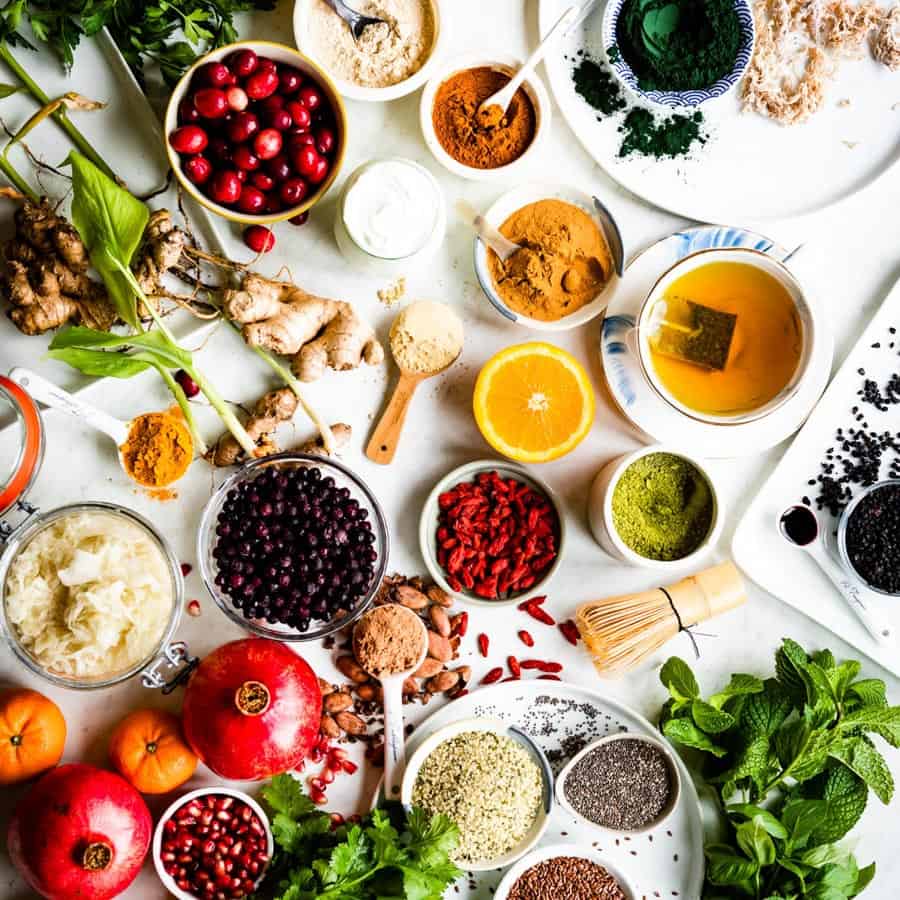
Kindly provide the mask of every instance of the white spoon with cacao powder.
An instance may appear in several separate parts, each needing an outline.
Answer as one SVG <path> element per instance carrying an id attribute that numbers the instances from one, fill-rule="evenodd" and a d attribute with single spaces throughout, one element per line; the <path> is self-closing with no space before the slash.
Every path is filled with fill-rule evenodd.
<path id="1" fill-rule="evenodd" d="M 423 664 L 428 652 L 428 632 L 422 619 L 414 612 L 398 604 L 386 604 L 374 608 L 362 616 L 355 626 L 353 634 L 353 648 L 356 659 L 364 669 L 381 683 L 383 693 L 385 770 L 384 787 L 386 799 L 396 799 L 399 795 L 406 762 L 405 747 L 405 729 L 403 707 L 403 683 Z"/>

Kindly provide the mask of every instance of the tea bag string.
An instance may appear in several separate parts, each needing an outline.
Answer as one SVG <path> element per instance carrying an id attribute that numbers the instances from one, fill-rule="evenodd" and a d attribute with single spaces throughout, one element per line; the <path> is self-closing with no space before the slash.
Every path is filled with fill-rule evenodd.
<path id="1" fill-rule="evenodd" d="M 701 655 L 698 643 L 695 637 L 715 637 L 715 635 L 695 631 L 696 625 L 690 626 L 685 626 L 681 618 L 680 613 L 669 592 L 665 587 L 658 588 L 664 595 L 668 601 L 678 624 L 679 632 L 686 633 L 694 649 L 695 658 L 699 660 Z"/>

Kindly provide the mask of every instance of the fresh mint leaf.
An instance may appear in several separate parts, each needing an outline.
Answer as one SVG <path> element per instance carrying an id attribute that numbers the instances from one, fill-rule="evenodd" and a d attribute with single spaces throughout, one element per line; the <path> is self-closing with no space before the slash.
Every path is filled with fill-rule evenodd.
<path id="1" fill-rule="evenodd" d="M 843 701 L 851 684 L 858 676 L 862 665 L 856 660 L 848 660 L 839 665 L 826 670 L 826 674 L 831 685 L 835 696 L 839 703 Z"/>
<path id="2" fill-rule="evenodd" d="M 810 657 L 811 661 L 827 671 L 836 667 L 836 661 L 832 652 L 826 649 L 813 652 Z"/>
<path id="3" fill-rule="evenodd" d="M 758 816 L 738 826 L 736 830 L 736 838 L 738 845 L 748 857 L 756 861 L 761 868 L 772 865 L 776 858 L 776 849 L 772 838 Z"/>
<path id="4" fill-rule="evenodd" d="M 816 828 L 825 821 L 828 811 L 828 803 L 823 800 L 814 800 L 792 799 L 787 802 L 781 812 L 781 820 L 788 833 L 788 840 L 792 848 L 802 848 Z"/>
<path id="5" fill-rule="evenodd" d="M 886 685 L 881 679 L 863 679 L 853 683 L 848 690 L 848 695 L 862 706 L 879 707 L 887 707 Z"/>
<path id="6" fill-rule="evenodd" d="M 692 700 L 699 697 L 700 693 L 699 686 L 695 677 L 688 664 L 681 659 L 673 656 L 669 658 L 660 671 L 660 679 L 675 700 L 683 702 Z"/>
<path id="7" fill-rule="evenodd" d="M 680 718 L 667 721 L 663 727 L 663 732 L 667 738 L 674 742 L 685 746 L 704 751 L 720 758 L 726 756 L 728 751 L 723 747 L 718 745 L 691 721 L 685 718 Z"/>
<path id="8" fill-rule="evenodd" d="M 793 709 L 793 703 L 790 695 L 776 679 L 770 679 L 764 682 L 762 691 L 754 693 L 747 698 L 742 709 L 740 722 L 742 730 L 751 738 L 762 737 L 771 738 L 778 731 Z"/>
<path id="9" fill-rule="evenodd" d="M 784 840 L 788 838 L 789 832 L 787 827 L 769 811 L 752 804 L 736 803 L 727 805 L 727 811 L 733 815 L 738 815 L 750 820 L 756 821 L 773 837 Z"/>
<path id="10" fill-rule="evenodd" d="M 811 842 L 817 844 L 831 843 L 841 839 L 856 825 L 866 808 L 868 795 L 868 788 L 864 781 L 844 765 L 837 765 L 832 768 L 813 785 L 806 786 L 808 790 L 816 791 L 828 805 L 828 813 L 822 824 L 816 828 L 811 837 Z"/>
<path id="11" fill-rule="evenodd" d="M 803 863 L 814 868 L 821 868 L 829 864 L 836 863 L 844 864 L 849 856 L 848 850 L 836 843 L 830 843 L 811 848 L 803 853 L 800 858 Z"/>
<path id="12" fill-rule="evenodd" d="M 844 729 L 851 729 L 858 728 L 864 731 L 878 734 L 883 738 L 893 747 L 900 747 L 900 707 L 875 708 L 864 706 L 847 714 L 842 721 L 840 727 Z"/>
<path id="13" fill-rule="evenodd" d="M 721 709 L 727 701 L 738 697 L 761 693 L 764 689 L 764 682 L 755 676 L 744 674 L 733 674 L 729 683 L 723 690 L 709 698 L 709 704 Z"/>
<path id="14" fill-rule="evenodd" d="M 697 699 L 691 703 L 691 714 L 697 726 L 709 734 L 719 734 L 728 730 L 734 726 L 735 720 L 730 714 L 702 700 Z"/>
<path id="15" fill-rule="evenodd" d="M 737 855 L 730 847 L 714 845 L 706 849 L 707 866 L 706 877 L 709 883 L 718 886 L 741 886 L 749 884 L 759 871 L 759 864 L 751 859 Z"/>
<path id="16" fill-rule="evenodd" d="M 865 737 L 857 736 L 839 742 L 830 749 L 829 755 L 840 762 L 860 777 L 884 804 L 890 803 L 894 792 L 894 780 L 888 765 L 879 751 Z"/>
<path id="17" fill-rule="evenodd" d="M 876 865 L 874 862 L 859 870 L 858 880 L 853 893 L 849 896 L 856 896 L 860 893 L 871 883 L 874 878 L 876 870 Z"/>

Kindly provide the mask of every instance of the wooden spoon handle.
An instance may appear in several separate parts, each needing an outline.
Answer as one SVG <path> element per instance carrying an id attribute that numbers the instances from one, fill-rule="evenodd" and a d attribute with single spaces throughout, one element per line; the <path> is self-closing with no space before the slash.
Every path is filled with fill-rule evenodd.
<path id="1" fill-rule="evenodd" d="M 422 379 L 422 376 L 402 371 L 400 377 L 390 401 L 384 411 L 380 420 L 373 433 L 366 450 L 367 457 L 373 461 L 385 465 L 390 463 L 394 457 L 408 409 L 414 393 Z"/>

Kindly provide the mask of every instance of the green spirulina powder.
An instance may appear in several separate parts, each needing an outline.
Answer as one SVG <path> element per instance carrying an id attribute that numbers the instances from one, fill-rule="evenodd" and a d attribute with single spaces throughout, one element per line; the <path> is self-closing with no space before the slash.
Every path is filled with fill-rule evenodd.
<path id="1" fill-rule="evenodd" d="M 619 51 L 634 73 L 642 90 L 683 91 L 707 88 L 729 73 L 734 67 L 741 41 L 741 30 L 733 0 L 625 0 L 617 22 L 616 37 Z"/>
<path id="2" fill-rule="evenodd" d="M 613 524 L 621 540 L 636 553 L 648 559 L 670 561 L 681 559 L 695 551 L 708 535 L 712 524 L 714 503 L 710 487 L 702 473 L 688 461 L 677 455 L 659 452 L 646 455 L 633 462 L 620 477 L 613 492 L 612 504 Z"/>

